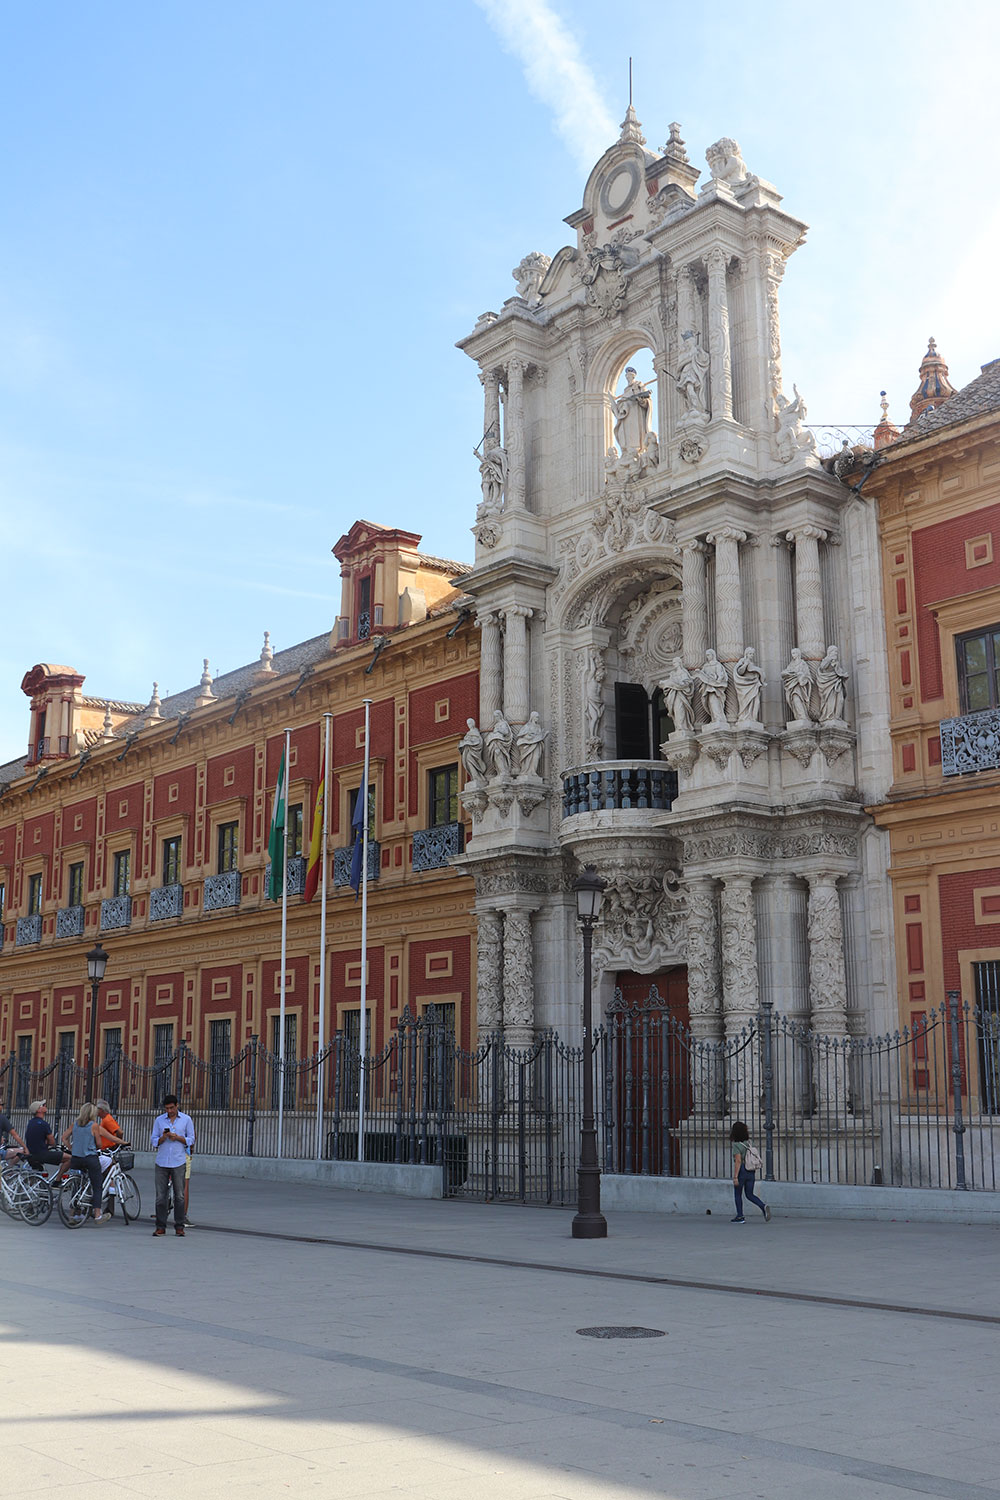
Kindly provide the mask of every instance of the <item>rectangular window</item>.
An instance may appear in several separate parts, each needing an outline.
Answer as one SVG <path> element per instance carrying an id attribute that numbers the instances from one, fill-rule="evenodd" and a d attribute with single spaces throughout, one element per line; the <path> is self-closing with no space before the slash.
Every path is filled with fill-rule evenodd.
<path id="1" fill-rule="evenodd" d="M 615 686 L 616 718 L 616 754 L 618 759 L 627 761 L 648 760 L 650 755 L 650 707 L 648 695 L 642 685 L 618 682 Z"/>
<path id="2" fill-rule="evenodd" d="M 15 1108 L 26 1108 L 32 1093 L 31 1061 L 32 1057 L 32 1036 L 19 1036 L 17 1050 L 17 1076 L 15 1094 Z"/>
<path id="3" fill-rule="evenodd" d="M 118 1027 L 109 1027 L 104 1030 L 103 1042 L 104 1046 L 104 1063 L 99 1082 L 100 1093 L 107 1099 L 113 1113 L 119 1104 L 122 1063 L 122 1029 Z M 95 1089 L 99 1086 L 95 1079 Z"/>
<path id="4" fill-rule="evenodd" d="M 368 794 L 369 798 L 368 811 L 368 836 L 370 840 L 375 838 L 376 799 L 376 789 L 374 784 L 370 784 Z M 349 796 L 349 812 L 348 823 L 350 831 L 351 843 L 354 837 L 353 828 L 354 819 L 360 788 L 350 790 Z"/>
<path id="5" fill-rule="evenodd" d="M 287 816 L 288 854 L 289 858 L 302 854 L 303 828 L 303 807 L 301 803 L 289 806 Z"/>
<path id="6" fill-rule="evenodd" d="M 36 915 L 41 912 L 43 875 L 39 873 L 28 876 L 28 915 Z"/>
<path id="7" fill-rule="evenodd" d="M 352 1098 L 356 1105 L 359 1091 L 359 1053 L 361 1012 L 359 1008 L 341 1012 L 343 1039 L 342 1070 L 344 1093 L 343 1097 L 345 1107 Z M 372 1049 L 372 1011 L 366 1009 L 366 1053 L 370 1056 Z"/>
<path id="8" fill-rule="evenodd" d="M 130 880 L 131 850 L 121 850 L 114 854 L 113 867 L 112 896 L 121 897 L 129 895 L 130 891 Z"/>
<path id="9" fill-rule="evenodd" d="M 979 1019 L 980 1110 L 986 1115 L 1000 1115 L 1000 961 L 989 960 L 973 964 L 976 992 L 976 1003 Z"/>
<path id="10" fill-rule="evenodd" d="M 1 918 L 5 907 L 5 883 L 0 881 L 0 916 Z"/>
<path id="11" fill-rule="evenodd" d="M 181 839 L 179 835 L 163 839 L 162 851 L 162 886 L 170 886 L 179 884 L 181 880 Z"/>
<path id="12" fill-rule="evenodd" d="M 232 1063 L 231 1056 L 231 1023 L 229 1019 L 211 1021 L 209 1029 L 210 1054 L 209 1107 L 215 1109 L 225 1109 L 229 1107 Z"/>
<path id="13" fill-rule="evenodd" d="M 457 822 L 459 817 L 458 800 L 458 764 L 453 764 L 432 769 L 428 772 L 429 795 L 428 800 L 429 826 L 433 827 Z"/>
<path id="14" fill-rule="evenodd" d="M 295 1108 L 297 1070 L 294 1065 L 296 1061 L 297 1033 L 297 1016 L 285 1014 L 285 1065 L 284 1110 Z M 271 1109 L 278 1109 L 278 1090 L 279 1068 L 278 1063 L 280 1036 L 280 1017 L 275 1015 L 272 1019 L 271 1035 L 272 1049 L 275 1059 L 271 1091 Z"/>
<path id="15" fill-rule="evenodd" d="M 365 576 L 359 580 L 356 631 L 359 640 L 367 639 L 371 632 L 371 576 Z"/>
<path id="16" fill-rule="evenodd" d="M 239 822 L 231 822 L 219 825 L 217 836 L 217 872 L 221 873 L 238 870 Z"/>
<path id="17" fill-rule="evenodd" d="M 965 714 L 1000 706 L 1000 624 L 956 638 L 957 665 L 959 682 L 961 710 Z"/>
<path id="18" fill-rule="evenodd" d="M 58 1042 L 58 1065 L 56 1083 L 56 1111 L 55 1118 L 58 1126 L 61 1113 L 68 1105 L 73 1096 L 74 1085 L 73 1066 L 75 1055 L 76 1036 L 73 1030 L 59 1033 Z"/>
<path id="19" fill-rule="evenodd" d="M 428 1004 L 423 1011 L 423 1020 L 429 1024 L 426 1038 L 427 1048 L 426 1052 L 429 1095 L 434 1109 L 443 1110 L 452 1109 L 454 1101 L 456 1008 L 453 1002 L 437 1004 Z"/>
<path id="20" fill-rule="evenodd" d="M 171 1092 L 173 1086 L 172 1077 L 173 1073 L 172 1060 L 174 1049 L 174 1023 L 163 1023 L 153 1026 L 153 1066 L 156 1073 L 156 1097 L 158 1101 L 167 1093 Z"/>
<path id="21" fill-rule="evenodd" d="M 75 907 L 83 904 L 83 889 L 84 867 L 83 861 L 70 865 L 68 873 L 68 906 Z"/>

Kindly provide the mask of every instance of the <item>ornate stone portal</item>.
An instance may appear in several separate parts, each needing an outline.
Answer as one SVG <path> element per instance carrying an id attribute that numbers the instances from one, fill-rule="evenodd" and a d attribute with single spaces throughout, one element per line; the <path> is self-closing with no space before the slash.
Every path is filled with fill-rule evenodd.
<path id="1" fill-rule="evenodd" d="M 734 139 L 723 136 L 706 150 L 710 173 L 701 190 L 675 124 L 661 156 L 649 151 L 631 110 L 618 139 L 595 166 L 569 224 L 575 241 L 552 256 L 529 255 L 516 268 L 519 293 L 460 343 L 479 367 L 485 397 L 476 568 L 462 583 L 475 600 L 482 639 L 481 703 L 461 747 L 473 833 L 462 861 L 477 879 L 479 1026 L 526 1046 L 541 1027 L 579 1038 L 581 949 L 571 880 L 583 864 L 593 864 L 608 883 L 593 947 L 598 1003 L 606 1006 L 620 975 L 647 978 L 686 968 L 691 1035 L 724 1050 L 740 1049 L 764 1002 L 835 1037 L 881 1027 L 894 1012 L 892 959 L 871 934 L 888 930 L 883 841 L 862 809 L 887 791 L 891 771 L 881 712 L 885 683 L 873 517 L 816 462 L 799 390 L 783 395 L 778 292 L 785 262 L 805 235 L 768 182 L 750 172 Z M 716 1068 L 690 1079 L 695 1119 L 755 1108 L 760 1079 L 755 1053 L 741 1070 L 738 1096 Z M 795 1107 L 849 1105 L 845 1079 L 791 1091 Z"/>

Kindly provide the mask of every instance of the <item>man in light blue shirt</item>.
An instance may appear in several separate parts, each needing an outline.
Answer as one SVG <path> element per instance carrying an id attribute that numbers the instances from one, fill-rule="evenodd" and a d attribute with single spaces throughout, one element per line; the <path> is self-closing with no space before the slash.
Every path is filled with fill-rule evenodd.
<path id="1" fill-rule="evenodd" d="M 169 1094 L 164 1100 L 164 1112 L 156 1118 L 151 1133 L 150 1142 L 155 1151 L 156 1221 L 155 1238 L 166 1234 L 168 1194 L 171 1184 L 173 1192 L 175 1236 L 184 1237 L 184 1182 L 186 1162 L 195 1141 L 194 1126 L 190 1116 L 179 1111 L 177 1097 Z"/>

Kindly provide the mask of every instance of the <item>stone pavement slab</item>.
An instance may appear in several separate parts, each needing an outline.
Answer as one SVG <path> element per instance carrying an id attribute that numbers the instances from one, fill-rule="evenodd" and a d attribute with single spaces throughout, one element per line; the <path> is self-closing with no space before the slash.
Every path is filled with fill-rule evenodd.
<path id="1" fill-rule="evenodd" d="M 190 1209 L 197 1225 L 184 1239 L 152 1239 L 148 1222 L 66 1232 L 56 1219 L 38 1229 L 1 1221 L 0 1376 L 7 1394 L 0 1417 L 0 1495 L 172 1497 L 284 1496 L 290 1490 L 362 1500 L 444 1500 L 501 1496 L 506 1500 L 709 1500 L 742 1497 L 879 1500 L 917 1494 L 968 1500 L 999 1496 L 993 1439 L 1000 1307 L 995 1285 L 996 1231 L 980 1226 L 774 1220 L 741 1228 L 720 1216 L 614 1215 L 606 1242 L 573 1242 L 568 1212 L 383 1198 L 296 1185 L 208 1178 L 196 1181 Z M 665 1338 L 614 1342 L 580 1338 L 576 1329 L 601 1324 L 654 1326 Z M 790 1290 L 800 1301 L 758 1294 Z"/>

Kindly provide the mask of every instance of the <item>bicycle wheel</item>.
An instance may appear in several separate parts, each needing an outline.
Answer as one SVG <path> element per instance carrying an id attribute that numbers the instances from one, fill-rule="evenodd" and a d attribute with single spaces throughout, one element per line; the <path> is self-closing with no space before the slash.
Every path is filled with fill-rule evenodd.
<path id="1" fill-rule="evenodd" d="M 14 1220 L 20 1219 L 20 1213 L 17 1204 L 17 1196 L 13 1181 L 8 1174 L 4 1172 L 2 1184 L 0 1188 L 0 1208 Z"/>
<path id="2" fill-rule="evenodd" d="M 116 1178 L 116 1197 L 126 1224 L 138 1218 L 141 1210 L 141 1200 L 139 1188 L 132 1177 L 121 1171 Z"/>
<path id="3" fill-rule="evenodd" d="M 78 1228 L 85 1222 L 89 1214 L 91 1194 L 89 1181 L 82 1183 L 70 1176 L 61 1185 L 57 1201 L 57 1207 L 60 1219 L 67 1228 Z"/>
<path id="4" fill-rule="evenodd" d="M 31 1225 L 41 1225 L 48 1221 L 53 1209 L 53 1196 L 50 1183 L 43 1175 L 34 1173 L 25 1182 L 20 1206 L 22 1218 Z"/>

